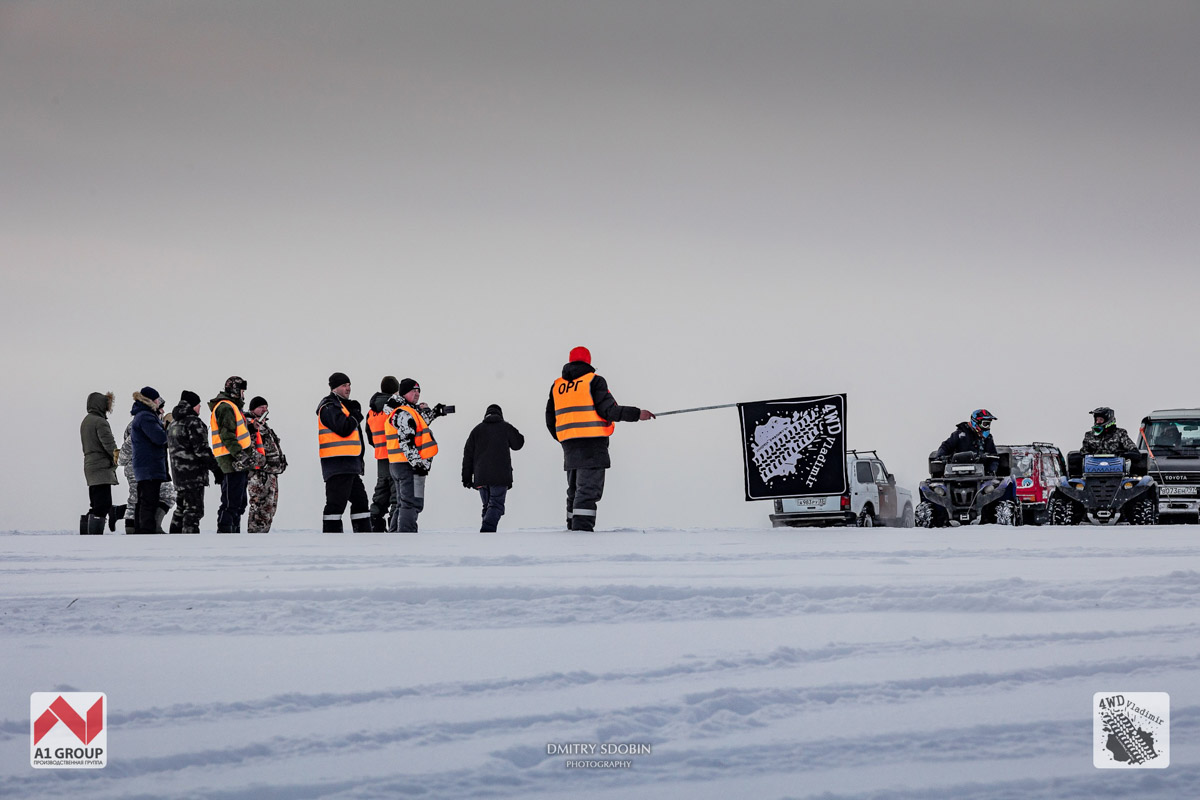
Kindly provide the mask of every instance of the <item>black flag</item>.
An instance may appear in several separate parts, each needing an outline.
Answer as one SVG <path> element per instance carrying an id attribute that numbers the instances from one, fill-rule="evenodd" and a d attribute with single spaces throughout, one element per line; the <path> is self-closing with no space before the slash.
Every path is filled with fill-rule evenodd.
<path id="1" fill-rule="evenodd" d="M 846 439 L 846 394 L 828 395 L 737 404 L 741 420 L 745 470 L 746 500 L 838 494 L 844 493 L 848 487 L 845 463 Z"/>

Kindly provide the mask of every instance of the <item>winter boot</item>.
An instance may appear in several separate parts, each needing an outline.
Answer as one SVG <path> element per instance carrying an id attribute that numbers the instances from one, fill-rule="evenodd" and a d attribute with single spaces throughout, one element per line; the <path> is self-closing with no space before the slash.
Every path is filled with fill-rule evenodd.
<path id="1" fill-rule="evenodd" d="M 116 522 L 124 517 L 126 509 L 126 505 L 122 505 L 118 506 L 113 506 L 108 513 L 108 528 L 110 532 L 115 532 Z"/>
<path id="2" fill-rule="evenodd" d="M 177 512 L 172 516 L 172 520 L 167 531 L 171 534 L 175 534 L 182 533 L 182 522 Z"/>
<path id="3" fill-rule="evenodd" d="M 89 515 L 87 517 L 87 535 L 101 535 L 104 533 L 105 519 L 106 518 Z"/>
<path id="4" fill-rule="evenodd" d="M 161 534 L 165 533 L 162 526 L 163 521 L 168 511 L 166 507 L 159 505 L 155 512 L 155 529 L 149 533 Z"/>
<path id="5" fill-rule="evenodd" d="M 80 516 L 80 535 L 88 535 L 88 523 L 89 515 L 85 514 Z"/>
<path id="6" fill-rule="evenodd" d="M 322 532 L 329 533 L 339 533 L 344 532 L 342 519 L 338 518 L 339 519 L 324 519 L 323 521 Z"/>
<path id="7" fill-rule="evenodd" d="M 126 535 L 130 535 L 136 533 L 136 525 L 135 521 L 128 519 L 124 520 L 125 531 Z"/>
<path id="8" fill-rule="evenodd" d="M 370 532 L 386 532 L 386 521 L 384 517 L 372 515 L 370 519 Z"/>
<path id="9" fill-rule="evenodd" d="M 351 519 L 352 531 L 355 532 L 372 532 L 373 528 L 372 519 L 368 517 L 356 517 L 352 515 Z"/>

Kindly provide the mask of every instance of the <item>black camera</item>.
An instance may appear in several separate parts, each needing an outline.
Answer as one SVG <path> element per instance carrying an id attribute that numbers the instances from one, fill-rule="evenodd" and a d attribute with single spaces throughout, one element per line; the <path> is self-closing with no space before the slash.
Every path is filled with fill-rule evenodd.
<path id="1" fill-rule="evenodd" d="M 445 405 L 440 403 L 434 406 L 434 412 L 439 416 L 449 415 L 455 413 L 455 406 L 451 405 Z"/>

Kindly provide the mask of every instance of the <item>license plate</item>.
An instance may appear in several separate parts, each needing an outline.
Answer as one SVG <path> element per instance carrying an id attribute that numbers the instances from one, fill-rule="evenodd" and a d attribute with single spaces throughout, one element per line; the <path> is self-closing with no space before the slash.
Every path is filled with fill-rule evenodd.
<path id="1" fill-rule="evenodd" d="M 1159 488 L 1160 495 L 1187 496 L 1191 496 L 1196 494 L 1196 488 L 1191 486 L 1163 486 Z"/>
<path id="2" fill-rule="evenodd" d="M 796 498 L 795 501 L 799 507 L 812 509 L 813 508 L 819 508 L 825 506 L 825 499 L 818 497 L 813 497 L 809 498 Z"/>

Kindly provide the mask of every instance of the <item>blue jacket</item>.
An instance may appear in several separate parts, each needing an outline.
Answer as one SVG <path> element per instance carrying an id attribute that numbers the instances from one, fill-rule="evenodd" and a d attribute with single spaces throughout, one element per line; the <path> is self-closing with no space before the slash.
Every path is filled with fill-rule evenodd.
<path id="1" fill-rule="evenodd" d="M 139 393 L 134 393 L 135 401 L 131 410 L 133 417 L 131 425 L 131 441 L 133 452 L 133 468 L 135 480 L 139 481 L 150 480 L 170 481 L 167 450 L 167 433 L 155 409 L 151 407 L 154 403 L 142 397 Z"/>

